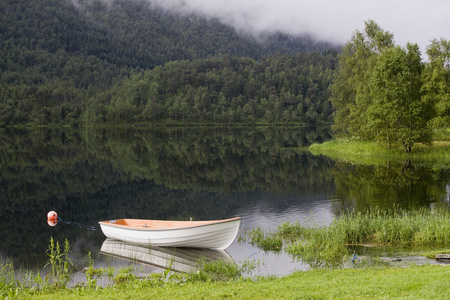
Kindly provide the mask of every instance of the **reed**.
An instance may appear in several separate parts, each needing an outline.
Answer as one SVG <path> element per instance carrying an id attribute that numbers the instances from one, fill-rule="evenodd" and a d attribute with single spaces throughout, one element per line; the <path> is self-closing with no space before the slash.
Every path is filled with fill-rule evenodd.
<path id="1" fill-rule="evenodd" d="M 172 262 L 170 262 L 164 272 L 158 273 L 152 273 L 145 278 L 135 276 L 132 267 L 122 268 L 115 274 L 113 268 L 106 269 L 100 268 L 95 268 L 91 253 L 88 253 L 88 266 L 84 270 L 86 277 L 86 283 L 76 283 L 73 288 L 68 290 L 86 291 L 98 289 L 97 280 L 107 275 L 117 286 L 122 285 L 132 282 L 135 284 L 142 284 L 147 286 L 156 287 L 171 283 L 230 281 L 242 278 L 243 274 L 253 271 L 257 266 L 259 262 L 251 261 L 247 261 L 238 265 L 233 262 L 199 260 L 198 262 L 200 269 L 194 273 L 178 273 L 172 272 L 171 267 Z M 72 263 L 68 257 L 69 249 L 69 244 L 66 239 L 63 250 L 60 244 L 51 238 L 47 254 L 49 257 L 48 262 L 44 268 L 49 267 L 50 271 L 46 277 L 42 278 L 39 273 L 35 274 L 28 272 L 22 273 L 25 275 L 18 275 L 13 265 L 12 261 L 8 259 L 4 260 L 0 258 L 0 299 L 22 297 L 28 298 L 33 296 L 42 292 L 55 292 L 67 289 L 67 286 L 71 279 L 71 267 Z"/>
<path id="2" fill-rule="evenodd" d="M 128 268 L 124 268 L 120 269 L 118 273 L 114 276 L 113 280 L 115 284 L 119 284 L 131 281 L 133 281 L 137 278 L 136 277 L 133 273 L 133 269 L 130 267 L 126 267 Z"/>
<path id="3" fill-rule="evenodd" d="M 287 222 L 280 224 L 275 232 L 263 232 L 259 229 L 254 229 L 250 236 L 257 236 L 256 240 L 250 242 L 259 246 L 264 241 L 279 239 L 283 241 L 285 251 L 291 255 L 298 256 L 313 266 L 331 266 L 338 265 L 345 257 L 350 255 L 347 245 L 355 245 L 369 244 L 379 246 L 410 246 L 419 248 L 430 247 L 445 247 L 450 245 L 450 212 L 445 209 L 428 210 L 420 209 L 409 211 L 396 208 L 389 211 L 374 208 L 363 212 L 351 211 L 336 218 L 328 225 L 307 224 L 303 225 L 299 222 Z"/>
<path id="4" fill-rule="evenodd" d="M 345 243 L 350 244 L 400 245 L 425 246 L 446 246 L 450 244 L 450 212 L 445 209 L 438 209 L 434 210 L 420 209 L 409 211 L 398 209 L 391 211 L 384 211 L 380 209 L 369 209 L 366 213 L 356 212 L 351 212 L 336 219 L 331 226 L 341 228 L 346 236 Z"/>

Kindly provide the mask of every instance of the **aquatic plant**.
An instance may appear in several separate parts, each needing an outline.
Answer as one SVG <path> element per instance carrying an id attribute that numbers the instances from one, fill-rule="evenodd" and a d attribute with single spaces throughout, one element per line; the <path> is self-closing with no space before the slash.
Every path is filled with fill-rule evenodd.
<path id="1" fill-rule="evenodd" d="M 268 241 L 275 240 L 284 243 L 283 249 L 288 253 L 305 261 L 313 267 L 338 266 L 350 253 L 348 246 L 355 246 L 365 244 L 381 246 L 401 246 L 424 247 L 437 246 L 444 247 L 450 245 L 450 212 L 445 209 L 437 209 L 433 210 L 419 209 L 408 211 L 396 208 L 392 210 L 383 210 L 374 208 L 363 212 L 350 211 L 337 217 L 328 225 L 311 224 L 309 220 L 303 225 L 299 222 L 285 222 L 279 225 L 275 232 L 264 232 L 260 229 L 255 229 L 248 235 L 252 238 L 251 243 L 266 250 L 272 247 L 267 247 Z"/>
<path id="2" fill-rule="evenodd" d="M 350 244 L 362 244 L 366 243 L 378 245 L 403 245 L 407 244 L 413 246 L 448 246 L 450 243 L 450 212 L 445 209 L 427 210 L 429 209 L 417 209 L 410 211 L 395 208 L 391 211 L 387 211 L 379 209 L 369 209 L 365 213 L 357 212 L 351 212 L 335 219 L 330 226 L 341 228 L 343 232 L 346 236 L 345 243 Z"/>
<path id="3" fill-rule="evenodd" d="M 47 251 L 47 254 L 49 257 L 48 261 L 44 268 L 48 266 L 50 267 L 50 272 L 46 277 L 52 282 L 55 287 L 64 288 L 66 287 L 70 280 L 71 270 L 72 263 L 68 256 L 69 252 L 69 243 L 67 239 L 65 240 L 64 245 L 63 251 L 60 246 L 58 241 L 54 242 L 53 237 L 51 237 L 49 247 Z"/>
<path id="4" fill-rule="evenodd" d="M 119 272 L 113 277 L 114 283 L 119 284 L 135 280 L 136 278 L 136 277 L 133 273 L 133 268 L 131 267 L 126 267 L 128 268 L 123 268 L 119 270 Z"/>
<path id="5" fill-rule="evenodd" d="M 91 288 L 95 288 L 97 285 L 97 279 L 101 278 L 106 272 L 107 271 L 102 268 L 95 268 L 94 265 L 94 260 L 93 260 L 91 252 L 89 252 L 88 255 L 88 267 L 84 269 L 84 272 L 86 277 L 86 281 L 87 287 Z"/>
<path id="6" fill-rule="evenodd" d="M 44 279 L 38 271 L 36 274 L 30 271 L 21 269 L 17 272 L 11 260 L 7 258 L 5 261 L 1 260 L 0 277 L 0 296 L 9 298 L 13 297 L 17 297 L 21 295 L 29 295 L 44 290 L 61 288 L 65 288 L 70 281 L 71 267 L 72 263 L 68 257 L 69 249 L 69 244 L 67 240 L 65 242 L 63 251 L 58 242 L 54 242 L 53 238 L 51 238 L 49 247 L 47 251 L 49 258 L 47 263 L 44 267 L 50 267 L 50 271 Z"/>
<path id="7" fill-rule="evenodd" d="M 18 285 L 18 281 L 15 277 L 15 273 L 12 261 L 8 259 L 4 260 L 6 261 L 1 260 L 0 275 L 0 295 L 2 298 L 5 297 L 12 296 L 16 294 L 16 288 Z"/>
<path id="8" fill-rule="evenodd" d="M 211 261 L 200 259 L 199 262 L 200 269 L 196 272 L 188 274 L 185 274 L 185 281 L 195 282 L 200 281 L 204 282 L 227 281 L 236 280 L 241 278 L 244 273 L 250 272 L 255 269 L 258 265 L 258 261 L 246 261 L 239 265 L 233 262 L 221 260 Z"/>
<path id="9" fill-rule="evenodd" d="M 275 252 L 280 251 L 282 247 L 283 243 L 281 238 L 277 235 L 268 235 L 263 232 L 260 228 L 254 228 L 250 233 L 250 238 L 251 242 L 250 243 L 257 246 L 261 249 L 265 251 L 267 251 L 271 250 Z"/>

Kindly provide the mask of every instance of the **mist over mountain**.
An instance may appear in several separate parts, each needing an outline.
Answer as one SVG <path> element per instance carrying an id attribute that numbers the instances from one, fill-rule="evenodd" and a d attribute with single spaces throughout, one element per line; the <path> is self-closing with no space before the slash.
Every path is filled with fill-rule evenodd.
<path id="1" fill-rule="evenodd" d="M 383 28 L 396 34 L 396 43 L 405 46 L 407 42 L 416 43 L 420 46 L 423 54 L 431 39 L 448 38 L 450 2 L 446 0 L 433 0 L 428 2 L 419 0 L 400 1 L 380 0 L 347 0 L 343 1 L 329 0 L 224 0 L 145 0 L 148 2 L 161 7 L 165 10 L 182 15 L 193 13 L 202 14 L 211 18 L 216 18 L 222 22 L 231 26 L 239 32 L 244 32 L 257 37 L 261 35 L 272 34 L 278 32 L 294 36 L 310 35 L 319 40 L 342 44 L 349 40 L 354 31 L 363 29 L 364 22 L 370 19 L 375 21 Z"/>
<path id="2" fill-rule="evenodd" d="M 24 70 L 36 65 L 44 65 L 53 72 L 58 73 L 58 69 L 64 69 L 69 58 L 89 56 L 91 60 L 101 60 L 103 64 L 111 64 L 115 67 L 152 68 L 170 61 L 208 58 L 226 54 L 234 57 L 245 56 L 257 59 L 275 53 L 296 53 L 306 51 L 319 51 L 336 47 L 330 44 L 319 42 L 308 36 L 296 37 L 280 33 L 266 35 L 263 43 L 251 35 L 236 31 L 232 26 L 222 24 L 217 18 L 208 18 L 195 14 L 183 15 L 171 13 L 145 1 L 125 0 L 110 1 L 88 0 L 34 0 L 30 1 L 5 1 L 1 8 L 1 58 L 0 67 L 2 71 L 1 82 L 14 83 L 24 82 L 19 77 Z M 60 61 L 57 65 L 47 60 Z M 35 78 L 31 81 L 43 81 Z M 63 74 L 53 74 L 58 77 Z"/>
<path id="3" fill-rule="evenodd" d="M 101 98 L 101 107 L 109 108 L 109 100 L 98 96 L 102 93 L 106 93 L 132 75 L 177 62 L 185 71 L 200 65 L 199 60 L 217 60 L 220 66 L 227 68 L 221 61 L 224 56 L 231 58 L 249 58 L 256 61 L 265 60 L 270 56 L 291 55 L 292 59 L 284 57 L 283 61 L 298 61 L 295 55 L 308 52 L 335 53 L 339 47 L 329 43 L 318 41 L 310 35 L 294 36 L 279 32 L 263 33 L 257 36 L 223 23 L 219 18 L 209 16 L 199 11 L 181 12 L 144 0 L 3 0 L 0 11 L 0 126 L 11 124 L 79 124 L 85 112 L 87 99 L 97 107 Z M 265 79 L 277 76 L 277 73 L 285 71 L 276 58 Z M 261 77 L 264 70 L 261 66 L 272 64 L 272 60 L 267 60 L 248 76 Z M 222 87 L 211 87 L 211 98 L 215 100 Z M 326 58 L 318 57 L 315 62 L 325 61 L 316 68 L 330 65 Z M 162 111 L 167 112 L 169 105 L 159 98 Z M 305 91 L 317 82 L 312 81 L 304 84 Z M 150 100 L 146 98 L 138 102 L 144 106 Z M 183 61 L 198 61 L 189 67 Z M 241 87 L 229 86 L 234 90 L 244 92 Z M 240 80 L 228 82 L 233 85 L 245 82 Z M 309 74 L 309 70 L 296 70 L 301 73 Z M 218 70 L 211 69 L 212 73 L 223 74 Z M 225 78 L 219 78 L 216 82 L 226 82 Z M 279 97 L 281 85 L 279 89 L 273 90 Z M 195 89 L 201 89 L 201 79 Z M 250 62 L 249 69 L 257 66 Z M 293 90 L 294 95 L 304 92 Z M 97 115 L 106 116 L 100 110 Z M 161 86 L 169 83 L 161 81 Z M 181 82 L 187 78 L 178 78 Z M 199 73 L 203 70 L 192 70 Z M 183 92 L 191 89 L 186 87 Z M 229 70 L 223 70 L 227 75 Z"/>

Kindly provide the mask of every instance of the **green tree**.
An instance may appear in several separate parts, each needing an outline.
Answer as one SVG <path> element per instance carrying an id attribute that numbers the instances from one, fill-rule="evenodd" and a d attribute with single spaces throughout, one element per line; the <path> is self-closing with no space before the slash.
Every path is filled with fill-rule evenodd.
<path id="1" fill-rule="evenodd" d="M 424 97 L 429 101 L 433 101 L 435 104 L 437 116 L 431 122 L 434 127 L 450 127 L 450 41 L 443 39 L 437 40 L 435 39 L 427 48 L 427 53 L 429 57 L 429 61 L 427 64 L 423 73 L 423 80 L 424 84 L 423 87 Z"/>
<path id="2" fill-rule="evenodd" d="M 421 91 L 422 82 L 421 77 L 423 66 L 417 44 L 408 44 L 405 49 L 398 46 L 387 50 L 383 53 L 379 55 L 373 70 L 370 85 L 372 102 L 368 108 L 368 117 L 367 122 L 371 132 L 376 139 L 387 141 L 388 145 L 392 142 L 401 143 L 407 153 L 411 152 L 412 145 L 417 142 L 423 142 L 427 143 L 431 142 L 431 129 L 427 126 L 427 122 L 432 118 L 433 114 L 432 103 L 428 102 L 422 98 Z"/>
<path id="3" fill-rule="evenodd" d="M 336 110 L 335 121 L 335 130 L 344 135 L 348 135 L 364 139 L 386 141 L 389 148 L 392 143 L 400 143 L 408 154 L 415 142 L 431 142 L 431 132 L 426 123 L 433 117 L 433 103 L 421 95 L 423 66 L 418 45 L 408 44 L 406 48 L 396 47 L 393 42 L 393 35 L 384 31 L 373 21 L 368 21 L 363 33 L 357 31 L 345 47 L 343 52 L 339 58 L 339 69 L 335 83 L 331 86 L 332 94 L 332 103 Z"/>
<path id="4" fill-rule="evenodd" d="M 383 31 L 374 21 L 370 20 L 365 23 L 365 28 L 364 32 L 356 31 L 349 42 L 345 46 L 342 53 L 339 57 L 339 66 L 337 75 L 335 81 L 331 87 L 332 95 L 331 100 L 335 110 L 335 121 L 334 128 L 337 133 L 345 135 L 348 134 L 362 138 L 366 138 L 370 136 L 367 126 L 367 118 L 366 113 L 371 101 L 370 91 L 368 83 L 377 56 L 382 53 L 387 49 L 393 47 L 393 34 Z"/>

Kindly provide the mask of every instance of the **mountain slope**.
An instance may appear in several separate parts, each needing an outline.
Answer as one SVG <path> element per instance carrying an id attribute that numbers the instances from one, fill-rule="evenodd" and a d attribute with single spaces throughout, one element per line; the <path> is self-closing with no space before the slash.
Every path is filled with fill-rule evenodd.
<path id="1" fill-rule="evenodd" d="M 213 19 L 209 20 L 198 16 L 183 17 L 166 13 L 144 2 L 134 1 L 115 1 L 109 4 L 99 1 L 79 1 L 81 6 L 75 7 L 70 0 L 7 0 L 1 8 L 0 31 L 1 46 L 0 51 L 0 67 L 2 71 L 0 82 L 8 84 L 28 84 L 44 83 L 48 80 L 55 77 L 66 79 L 74 74 L 86 72 L 70 66 L 82 64 L 77 59 L 90 57 L 91 62 L 97 70 L 110 68 L 113 73 L 122 68 L 149 68 L 176 60 L 189 60 L 215 57 L 221 54 L 227 54 L 233 57 L 247 56 L 257 59 L 276 52 L 285 53 L 295 53 L 330 48 L 330 45 L 316 43 L 310 38 L 295 38 L 279 34 L 268 37 L 266 43 L 260 44 L 253 37 L 238 35 L 232 27 L 224 25 Z M 75 87 L 85 87 L 98 81 L 88 83 L 81 80 L 74 82 Z"/>
<path id="2" fill-rule="evenodd" d="M 0 125 L 24 123 L 77 123 L 84 109 L 86 99 L 107 91 L 131 74 L 161 66 L 168 62 L 185 60 L 212 59 L 227 55 L 231 57 L 250 57 L 257 60 L 276 53 L 285 54 L 294 54 L 307 51 L 322 51 L 333 47 L 327 44 L 318 43 L 307 37 L 297 38 L 279 34 L 268 36 L 263 43 L 258 42 L 254 37 L 238 34 L 234 29 L 215 20 L 195 15 L 181 16 L 168 13 L 139 0 L 118 0 L 105 2 L 98 0 L 78 0 L 74 2 L 67 0 L 3 0 L 0 9 Z"/>

